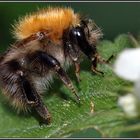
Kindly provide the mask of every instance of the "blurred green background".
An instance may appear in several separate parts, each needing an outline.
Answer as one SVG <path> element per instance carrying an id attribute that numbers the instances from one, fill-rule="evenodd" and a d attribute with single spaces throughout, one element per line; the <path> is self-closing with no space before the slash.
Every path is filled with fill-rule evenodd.
<path id="1" fill-rule="evenodd" d="M 2 51 L 10 44 L 14 42 L 14 40 L 11 33 L 12 27 L 11 25 L 20 17 L 26 15 L 26 14 L 35 10 L 38 8 L 50 6 L 68 6 L 72 7 L 75 11 L 75 12 L 79 12 L 83 14 L 87 15 L 93 19 L 94 19 L 98 26 L 102 28 L 104 35 L 104 39 L 108 39 L 113 40 L 118 34 L 130 32 L 134 34 L 138 33 L 140 29 L 140 3 L 124 2 L 95 2 L 91 2 L 87 3 L 83 2 L 36 2 L 22 2 L 10 3 L 4 2 L 6 3 L 0 3 L 0 19 L 1 17 L 0 24 L 0 42 L 1 46 L 0 51 Z"/>

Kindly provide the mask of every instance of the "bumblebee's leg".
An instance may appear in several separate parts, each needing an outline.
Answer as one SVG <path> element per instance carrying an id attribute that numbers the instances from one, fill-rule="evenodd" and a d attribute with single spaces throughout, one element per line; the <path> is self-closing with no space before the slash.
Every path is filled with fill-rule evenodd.
<path id="1" fill-rule="evenodd" d="M 114 56 L 115 55 L 112 55 L 106 60 L 102 58 L 100 57 L 102 56 L 98 56 L 98 59 L 100 63 L 109 64 L 109 63 Z"/>
<path id="2" fill-rule="evenodd" d="M 59 77 L 63 82 L 71 91 L 76 97 L 76 98 L 79 103 L 80 99 L 79 96 L 78 96 L 76 91 L 70 79 L 66 73 L 62 68 L 61 66 L 56 64 L 55 69 L 55 70 Z"/>
<path id="3" fill-rule="evenodd" d="M 92 59 L 92 63 L 91 70 L 97 74 L 99 73 L 103 75 L 104 73 L 101 71 L 97 70 L 97 64 L 98 60 L 97 57 L 93 57 Z"/>
<path id="4" fill-rule="evenodd" d="M 19 63 L 15 60 L 12 60 L 10 61 L 0 65 L 0 77 L 2 88 L 3 88 L 5 92 L 4 94 L 8 96 L 11 100 L 13 105 L 14 106 L 18 109 L 27 110 L 30 108 L 32 108 L 36 109 L 36 110 L 43 120 L 45 120 L 48 122 L 50 122 L 50 115 L 47 109 L 43 104 L 41 99 L 35 88 L 33 83 L 27 71 L 22 68 Z"/>
<path id="5" fill-rule="evenodd" d="M 78 82 L 82 81 L 80 79 L 80 67 L 79 54 L 79 50 L 80 52 L 79 48 L 74 47 L 72 44 L 72 42 L 71 44 L 68 40 L 65 45 L 66 47 L 66 51 L 72 60 L 75 66 L 75 74 Z"/>
<path id="6" fill-rule="evenodd" d="M 50 123 L 51 117 L 49 112 L 47 108 L 42 101 L 40 96 L 38 94 L 33 84 L 32 85 L 30 80 L 30 83 L 28 79 L 27 81 L 27 78 L 19 71 L 21 73 L 20 76 L 21 84 L 23 88 L 23 90 L 27 98 L 27 103 L 31 105 L 33 109 L 35 109 L 37 113 L 38 113 L 42 120 L 44 122 L 48 124 Z"/>
<path id="7" fill-rule="evenodd" d="M 69 77 L 63 69 L 57 59 L 52 56 L 45 53 L 46 52 L 39 51 L 35 54 L 36 56 L 36 58 L 37 56 L 39 60 L 40 58 L 40 63 L 44 64 L 45 65 L 50 69 L 56 72 L 59 77 L 62 81 L 72 92 L 76 97 L 79 103 L 80 99 L 81 98 L 79 98 L 75 89 Z"/>
<path id="8" fill-rule="evenodd" d="M 23 93 L 26 99 L 27 104 L 30 104 L 34 106 L 36 103 L 37 105 L 38 100 L 36 91 L 34 89 L 31 85 L 30 83 L 31 81 L 29 83 L 29 79 L 28 81 L 26 76 L 25 78 L 25 73 L 21 70 L 17 70 L 16 72 L 18 76 L 19 84 L 19 88 L 20 86 L 21 90 Z"/>
<path id="9" fill-rule="evenodd" d="M 32 108 L 35 109 L 37 113 L 38 113 L 41 118 L 41 122 L 39 123 L 45 123 L 49 124 L 51 121 L 51 116 L 48 110 L 48 109 L 44 104 L 41 99 L 39 100 L 37 105 Z"/>
<path id="10" fill-rule="evenodd" d="M 75 72 L 77 79 L 78 83 L 79 82 L 81 81 L 80 76 L 80 63 L 78 62 L 74 62 L 75 66 Z"/>

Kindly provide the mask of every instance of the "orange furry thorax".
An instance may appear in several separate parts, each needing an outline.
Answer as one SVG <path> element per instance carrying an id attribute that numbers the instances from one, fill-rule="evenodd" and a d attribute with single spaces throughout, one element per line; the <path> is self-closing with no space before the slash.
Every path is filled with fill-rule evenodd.
<path id="1" fill-rule="evenodd" d="M 54 41 L 60 40 L 58 39 L 62 38 L 63 32 L 64 30 L 76 25 L 79 24 L 79 15 L 75 14 L 72 9 L 68 8 L 49 8 L 41 10 L 40 10 L 32 14 L 26 16 L 17 22 L 17 23 L 14 27 L 14 33 L 15 37 L 19 40 L 24 39 L 30 36 L 31 35 L 36 33 L 42 30 L 50 30 L 51 34 L 50 32 L 50 36 L 48 37 Z"/>

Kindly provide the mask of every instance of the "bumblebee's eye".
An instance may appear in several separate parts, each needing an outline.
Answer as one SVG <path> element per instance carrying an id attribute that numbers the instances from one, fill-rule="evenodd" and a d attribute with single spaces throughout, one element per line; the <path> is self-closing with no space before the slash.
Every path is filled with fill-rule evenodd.
<path id="1" fill-rule="evenodd" d="M 96 51 L 95 49 L 97 48 L 93 47 L 95 48 L 92 48 L 86 38 L 85 31 L 84 33 L 84 28 L 82 27 L 78 27 L 80 26 L 76 27 L 72 29 L 71 30 L 69 35 L 70 37 L 70 41 L 71 41 L 73 45 L 75 45 L 79 46 L 82 52 L 84 53 L 90 58 L 92 53 Z"/>
<path id="2" fill-rule="evenodd" d="M 78 27 L 73 28 L 70 32 L 70 39 L 72 43 L 73 41 L 73 43 L 78 45 L 81 41 L 83 42 L 84 41 L 85 42 L 86 41 L 85 32 L 84 34 L 84 29 L 83 28 L 78 26 Z"/>

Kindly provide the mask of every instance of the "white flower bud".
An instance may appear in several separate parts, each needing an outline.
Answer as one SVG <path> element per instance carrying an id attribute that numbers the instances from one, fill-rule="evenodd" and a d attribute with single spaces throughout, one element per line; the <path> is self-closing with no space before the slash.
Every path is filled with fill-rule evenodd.
<path id="1" fill-rule="evenodd" d="M 127 79 L 125 80 L 136 81 L 140 78 L 140 48 L 135 48 L 133 49 L 127 49 L 122 52 L 119 54 L 114 66 L 114 70 L 116 74 L 122 78 Z"/>
<path id="2" fill-rule="evenodd" d="M 119 97 L 118 102 L 118 104 L 123 110 L 128 117 L 136 117 L 140 114 L 139 113 L 137 109 L 137 102 L 135 96 L 132 94 L 130 93 L 124 96 Z"/>

